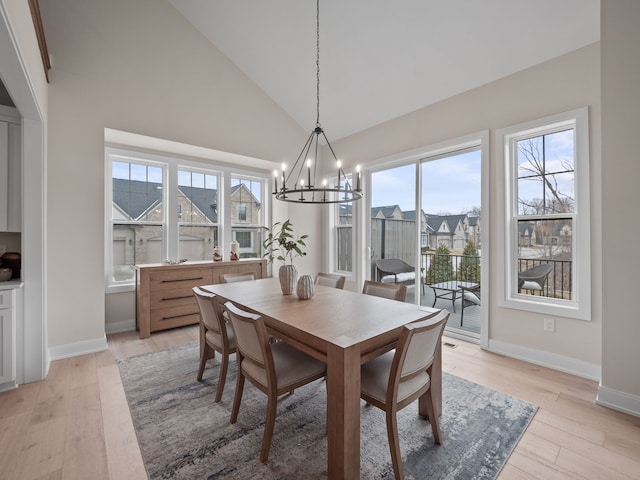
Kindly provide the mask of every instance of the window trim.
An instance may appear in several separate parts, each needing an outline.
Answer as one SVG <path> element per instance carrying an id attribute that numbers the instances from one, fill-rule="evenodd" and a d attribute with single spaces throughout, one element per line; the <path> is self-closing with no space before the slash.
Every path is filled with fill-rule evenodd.
<path id="1" fill-rule="evenodd" d="M 589 125 L 588 106 L 496 130 L 496 148 L 498 172 L 497 184 L 502 200 L 498 202 L 498 219 L 497 232 L 504 232 L 498 236 L 498 251 L 506 252 L 497 259 L 498 271 L 503 273 L 498 278 L 498 306 L 544 314 L 583 320 L 591 320 L 591 265 L 590 194 Z M 572 280 L 574 287 L 572 300 L 563 300 L 517 293 L 517 239 L 518 235 L 517 194 L 517 171 L 516 160 L 513 154 L 514 144 L 517 139 L 551 132 L 567 125 L 574 129 L 574 175 L 575 203 L 574 212 L 570 215 L 574 221 L 573 245 Z"/>

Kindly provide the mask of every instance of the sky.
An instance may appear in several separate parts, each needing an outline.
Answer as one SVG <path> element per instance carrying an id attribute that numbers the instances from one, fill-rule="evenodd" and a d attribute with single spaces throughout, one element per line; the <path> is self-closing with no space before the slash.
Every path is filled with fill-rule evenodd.
<path id="1" fill-rule="evenodd" d="M 420 169 L 422 177 L 422 210 L 429 214 L 450 214 L 467 213 L 474 207 L 481 207 L 481 171 L 480 151 L 476 150 L 428 161 L 422 163 Z M 372 177 L 371 200 L 372 207 L 398 204 L 402 210 L 415 210 L 415 198 L 416 170 L 414 164 L 374 173 Z"/>

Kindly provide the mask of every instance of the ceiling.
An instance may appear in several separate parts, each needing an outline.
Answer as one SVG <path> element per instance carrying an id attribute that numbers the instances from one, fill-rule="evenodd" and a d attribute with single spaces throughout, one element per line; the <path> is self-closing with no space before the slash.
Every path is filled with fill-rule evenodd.
<path id="1" fill-rule="evenodd" d="M 329 140 L 341 138 L 595 42 L 600 38 L 600 0 L 322 0 L 320 5 L 320 120 Z M 168 0 L 207 38 L 307 131 L 316 126 L 316 1 L 310 0 Z"/>

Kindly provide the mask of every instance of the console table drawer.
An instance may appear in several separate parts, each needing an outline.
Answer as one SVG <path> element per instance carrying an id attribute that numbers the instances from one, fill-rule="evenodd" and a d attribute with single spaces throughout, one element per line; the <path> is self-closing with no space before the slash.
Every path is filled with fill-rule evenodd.
<path id="1" fill-rule="evenodd" d="M 151 331 L 155 331 L 160 330 L 198 323 L 200 314 L 197 304 L 194 300 L 193 305 L 182 305 L 174 307 L 170 307 L 151 311 L 150 317 L 151 323 Z"/>
<path id="2" fill-rule="evenodd" d="M 150 306 L 151 310 L 161 309 L 170 307 L 174 307 L 182 305 L 197 305 L 195 299 L 192 288 L 193 287 L 189 286 L 168 290 L 164 290 L 152 291 L 150 296 L 151 300 Z"/>
<path id="3" fill-rule="evenodd" d="M 161 290 L 163 291 L 186 287 L 191 288 L 195 286 L 210 284 L 212 283 L 212 276 L 211 269 L 188 269 L 188 270 L 172 272 L 163 272 L 151 273 L 149 276 L 150 290 L 155 291 Z"/>

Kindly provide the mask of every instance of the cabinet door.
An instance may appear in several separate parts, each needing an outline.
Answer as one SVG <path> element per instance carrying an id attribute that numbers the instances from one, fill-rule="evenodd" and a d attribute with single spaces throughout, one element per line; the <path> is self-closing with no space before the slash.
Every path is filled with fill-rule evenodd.
<path id="1" fill-rule="evenodd" d="M 13 291 L 0 291 L 0 384 L 11 382 L 15 380 L 16 375 L 15 356 L 14 352 L 15 344 L 14 316 L 13 301 Z"/>

